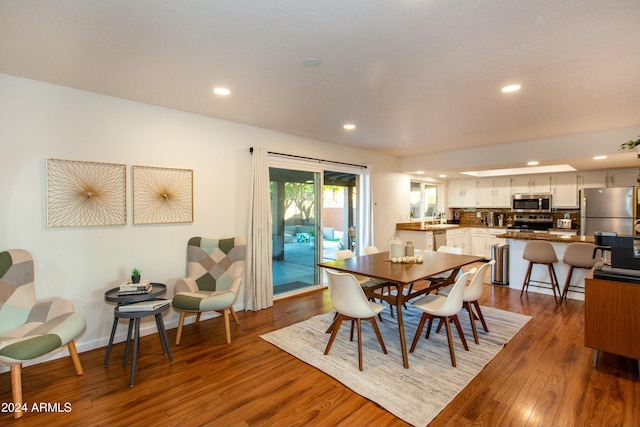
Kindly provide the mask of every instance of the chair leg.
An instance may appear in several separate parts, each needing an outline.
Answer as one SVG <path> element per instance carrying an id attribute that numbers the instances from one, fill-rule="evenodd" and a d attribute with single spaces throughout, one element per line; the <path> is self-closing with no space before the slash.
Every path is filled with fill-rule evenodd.
<path id="1" fill-rule="evenodd" d="M 482 325 L 485 332 L 489 332 L 487 325 L 481 310 L 480 307 L 479 303 L 477 300 L 472 302 L 471 303 L 476 310 L 475 310 L 477 315 L 480 320 Z"/>
<path id="2" fill-rule="evenodd" d="M 342 322 L 345 318 L 343 315 L 339 314 L 338 313 L 338 317 L 336 318 L 334 326 L 332 330 L 331 335 L 324 353 L 324 355 L 328 355 L 331 347 L 334 341 L 338 331 Z"/>
<path id="3" fill-rule="evenodd" d="M 199 325 L 201 314 L 199 311 L 196 315 L 196 318 L 194 324 L 195 322 L 195 326 L 199 326 Z"/>
<path id="4" fill-rule="evenodd" d="M 225 309 L 222 311 L 223 315 L 225 327 L 226 339 L 227 344 L 231 343 L 230 325 L 229 318 L 229 309 Z"/>
<path id="5" fill-rule="evenodd" d="M 359 370 L 361 371 L 363 370 L 362 353 L 362 347 L 361 320 L 359 317 L 356 322 L 357 324 L 357 329 L 358 351 L 358 362 Z"/>
<path id="6" fill-rule="evenodd" d="M 457 314 L 451 317 L 451 318 L 456 327 L 460 338 L 466 351 L 469 351 L 469 348 L 467 344 L 466 339 L 464 336 Z"/>
<path id="7" fill-rule="evenodd" d="M 574 267 L 575 266 L 570 265 L 566 280 L 564 286 L 561 298 L 561 303 L 566 297 L 570 284 Z"/>
<path id="8" fill-rule="evenodd" d="M 557 279 L 554 280 L 555 276 L 555 272 L 553 268 L 552 264 L 547 264 L 550 280 L 551 287 L 553 292 L 555 302 L 559 304 L 558 297 L 561 297 L 561 292 L 560 291 L 559 286 L 557 283 Z M 558 292 L 560 295 L 556 295 L 556 288 L 558 288 Z"/>
<path id="9" fill-rule="evenodd" d="M 413 353 L 418 342 L 428 315 L 425 313 L 423 313 L 419 322 L 413 341 L 411 346 L 409 352 Z"/>
<path id="10" fill-rule="evenodd" d="M 525 289 L 528 291 L 529 282 L 531 274 L 533 263 L 529 262 L 528 266 L 523 283 L 520 296 L 522 297 L 523 293 Z"/>
<path id="11" fill-rule="evenodd" d="M 475 344 L 479 344 L 477 329 L 475 322 L 475 317 L 473 312 L 472 307 L 470 302 L 463 302 L 464 306 L 467 310 L 469 314 L 474 340 Z"/>
<path id="12" fill-rule="evenodd" d="M 379 328 L 376 321 L 375 317 L 374 317 L 370 319 L 372 323 L 373 328 L 380 344 L 384 354 L 388 354 L 382 338 Z"/>
<path id="13" fill-rule="evenodd" d="M 67 345 L 76 373 L 79 376 L 83 375 L 83 370 L 78 354 L 77 349 L 73 340 L 71 340 Z"/>
<path id="14" fill-rule="evenodd" d="M 229 309 L 231 314 L 232 314 L 233 319 L 237 326 L 241 325 L 240 324 L 240 322 L 234 309 L 232 305 Z"/>
<path id="15" fill-rule="evenodd" d="M 453 367 L 456 367 L 455 352 L 454 350 L 450 324 L 448 318 L 446 318 L 445 321 L 445 325 L 447 336 L 451 361 Z"/>
<path id="16" fill-rule="evenodd" d="M 175 344 L 176 346 L 180 344 L 183 326 L 186 312 L 182 311 L 180 314 L 180 316 L 177 331 L 176 340 Z"/>
<path id="17" fill-rule="evenodd" d="M 22 391 L 21 374 L 22 364 L 11 366 L 11 375 L 12 399 L 12 403 L 15 405 L 14 416 L 15 419 L 21 418 L 23 414 L 22 409 Z"/>

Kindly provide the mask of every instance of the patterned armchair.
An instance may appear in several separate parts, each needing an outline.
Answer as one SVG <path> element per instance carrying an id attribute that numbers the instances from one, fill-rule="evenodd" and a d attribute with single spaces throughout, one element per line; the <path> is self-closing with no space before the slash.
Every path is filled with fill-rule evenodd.
<path id="1" fill-rule="evenodd" d="M 229 319 L 229 313 L 233 316 L 235 323 L 239 326 L 239 321 L 233 308 L 242 282 L 245 268 L 246 240 L 242 237 L 236 237 L 224 239 L 211 239 L 200 237 L 194 237 L 189 240 L 187 248 L 187 277 L 177 280 L 175 287 L 175 294 L 172 304 L 175 310 L 180 311 L 180 316 L 176 339 L 176 346 L 180 343 L 185 316 L 188 312 L 198 314 L 195 321 L 198 326 L 201 312 L 216 311 L 223 314 L 225 326 L 227 344 L 231 342 Z"/>
<path id="2" fill-rule="evenodd" d="M 63 346 L 67 346 L 77 374 L 82 376 L 83 372 L 74 341 L 86 327 L 86 321 L 75 313 L 71 301 L 64 299 L 36 302 L 33 259 L 30 253 L 24 250 L 8 250 L 0 253 L 0 366 L 10 366 L 13 402 L 17 408 L 22 407 L 22 384 L 21 379 L 22 363 L 47 354 Z M 18 410 L 14 413 L 14 418 L 21 418 L 22 412 Z"/>

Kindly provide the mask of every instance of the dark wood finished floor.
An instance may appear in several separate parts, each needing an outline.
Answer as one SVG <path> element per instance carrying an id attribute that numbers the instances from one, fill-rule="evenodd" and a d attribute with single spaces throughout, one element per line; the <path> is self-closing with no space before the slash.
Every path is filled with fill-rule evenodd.
<path id="1" fill-rule="evenodd" d="M 103 368 L 104 348 L 79 354 L 86 374 L 75 377 L 71 361 L 67 358 L 23 368 L 23 394 L 28 405 L 60 403 L 63 411 L 65 402 L 71 403 L 70 412 L 28 412 L 18 421 L 6 413 L 0 414 L 0 426 L 383 426 L 404 426 L 404 422 L 322 373 L 258 338 L 262 334 L 331 310 L 328 294 L 320 291 L 277 302 L 270 310 L 238 313 L 241 323 L 239 327 L 232 326 L 233 343 L 226 345 L 222 318 L 205 321 L 197 328 L 193 325 L 185 327 L 181 345 L 172 347 L 174 360 L 171 364 L 163 354 L 156 334 L 141 338 L 135 388 L 128 388 L 129 369 L 120 367 L 124 349 L 122 342 L 114 346 L 109 367 Z M 607 354 L 602 355 L 597 369 L 592 368 L 592 350 L 584 347 L 584 303 L 570 300 L 558 307 L 552 297 L 530 293 L 521 300 L 518 292 L 505 287 L 486 285 L 481 304 L 529 315 L 533 318 L 496 357 L 433 421 L 431 426 L 640 426 L 640 383 L 636 361 Z M 0 374 L 0 403 L 11 401 L 9 373 Z M 171 343 L 175 340 L 175 329 L 168 332 Z"/>

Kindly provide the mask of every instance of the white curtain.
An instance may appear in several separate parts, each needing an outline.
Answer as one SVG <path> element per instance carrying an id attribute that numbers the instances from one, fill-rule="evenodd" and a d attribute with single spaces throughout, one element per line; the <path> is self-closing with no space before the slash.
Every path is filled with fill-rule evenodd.
<path id="1" fill-rule="evenodd" d="M 359 216 L 358 221 L 359 225 L 356 232 L 356 240 L 358 243 L 358 253 L 363 254 L 363 248 L 373 245 L 374 224 L 373 223 L 373 203 L 371 199 L 372 191 L 371 181 L 370 177 L 371 167 L 369 166 L 363 170 L 359 176 L 358 189 L 358 205 L 359 207 L 358 212 Z"/>
<path id="2" fill-rule="evenodd" d="M 247 245 L 247 282 L 245 288 L 245 309 L 256 311 L 273 306 L 272 248 L 271 228 L 272 224 L 268 156 L 267 150 L 261 147 L 254 147 L 252 157 L 252 175 L 249 226 L 248 225 L 249 235 Z"/>

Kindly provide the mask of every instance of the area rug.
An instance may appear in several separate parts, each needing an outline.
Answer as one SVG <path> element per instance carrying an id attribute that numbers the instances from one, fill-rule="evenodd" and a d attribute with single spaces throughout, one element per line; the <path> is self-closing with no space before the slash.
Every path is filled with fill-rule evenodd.
<path id="1" fill-rule="evenodd" d="M 457 368 L 452 367 L 444 327 L 439 334 L 435 334 L 435 321 L 429 340 L 424 338 L 424 330 L 414 353 L 409 353 L 409 369 L 403 369 L 397 322 L 385 309 L 384 321 L 378 322 L 388 354 L 383 354 L 369 321 L 363 323 L 363 371 L 358 371 L 357 350 L 357 341 L 349 342 L 349 322 L 343 323 L 329 354 L 323 355 L 329 336 L 326 332 L 333 318 L 333 313 L 315 316 L 307 320 L 261 336 L 265 340 L 305 362 L 321 370 L 362 396 L 376 403 L 399 418 L 415 426 L 426 426 L 495 356 L 503 347 L 531 318 L 527 316 L 488 307 L 481 307 L 490 332 L 485 333 L 478 321 L 479 345 L 474 344 L 468 316 L 464 310 L 459 317 L 470 351 L 465 351 L 454 327 L 452 333 L 454 338 Z M 403 314 L 408 345 L 410 346 L 422 312 L 410 307 Z"/>

